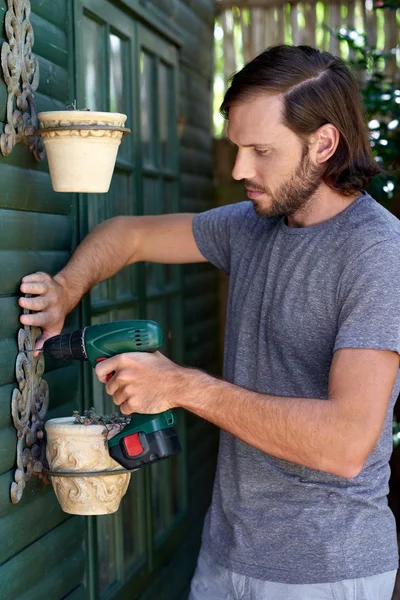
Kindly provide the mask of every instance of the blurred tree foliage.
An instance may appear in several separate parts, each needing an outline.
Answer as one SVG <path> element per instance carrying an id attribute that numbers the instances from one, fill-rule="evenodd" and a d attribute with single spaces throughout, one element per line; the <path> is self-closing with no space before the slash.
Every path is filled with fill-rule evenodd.
<path id="1" fill-rule="evenodd" d="M 346 41 L 350 50 L 347 63 L 354 73 L 359 83 L 367 114 L 372 148 L 376 160 L 386 171 L 375 177 L 368 191 L 377 200 L 389 208 L 393 207 L 393 199 L 400 194 L 400 162 L 399 158 L 400 146 L 400 88 L 398 77 L 386 75 L 384 71 L 386 62 L 393 54 L 385 54 L 380 50 L 369 44 L 366 34 L 357 30 L 341 27 L 337 30 L 332 32 L 340 41 Z"/>

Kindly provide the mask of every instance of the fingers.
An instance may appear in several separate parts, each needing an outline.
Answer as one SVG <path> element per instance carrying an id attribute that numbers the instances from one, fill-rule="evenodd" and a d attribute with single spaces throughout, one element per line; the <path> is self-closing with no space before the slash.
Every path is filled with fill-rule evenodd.
<path id="1" fill-rule="evenodd" d="M 50 275 L 44 272 L 35 272 L 35 273 L 24 276 L 21 280 L 22 284 L 29 283 L 34 283 L 39 282 L 48 281 L 52 278 L 51 277 Z"/>
<path id="2" fill-rule="evenodd" d="M 25 294 L 46 294 L 49 288 L 49 283 L 46 281 L 39 281 L 41 282 L 29 283 L 21 283 L 20 288 L 21 292 Z"/>
<path id="3" fill-rule="evenodd" d="M 125 415 L 131 415 L 133 412 L 128 401 L 126 401 L 120 405 L 120 412 Z"/>
<path id="4" fill-rule="evenodd" d="M 97 364 L 95 368 L 96 375 L 101 383 L 107 383 L 107 375 L 117 370 L 120 362 L 121 355 L 117 355 L 112 357 Z M 112 379 L 115 379 L 115 376 L 108 382 L 111 383 Z"/>
<path id="5" fill-rule="evenodd" d="M 20 297 L 18 301 L 19 305 L 24 308 L 30 310 L 38 311 L 42 311 L 48 307 L 49 303 L 48 299 L 42 296 L 35 297 L 29 298 L 24 297 Z"/>
<path id="6" fill-rule="evenodd" d="M 113 396 L 113 401 L 116 406 L 120 406 L 124 403 L 125 403 L 128 397 L 127 391 L 123 390 L 118 390 L 115 394 L 111 395 Z"/>
<path id="7" fill-rule="evenodd" d="M 20 322 L 24 324 L 24 325 L 41 327 L 41 328 L 45 327 L 49 323 L 54 324 L 54 319 L 51 314 L 40 312 L 41 313 L 23 314 L 20 315 Z M 61 332 L 61 327 L 60 330 Z"/>

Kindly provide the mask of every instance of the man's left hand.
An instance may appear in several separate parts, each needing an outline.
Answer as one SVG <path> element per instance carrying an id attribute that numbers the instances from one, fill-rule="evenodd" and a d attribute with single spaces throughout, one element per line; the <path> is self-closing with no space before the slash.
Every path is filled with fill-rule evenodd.
<path id="1" fill-rule="evenodd" d="M 177 397 L 184 392 L 188 369 L 178 366 L 159 352 L 150 353 L 142 352 L 119 354 L 96 365 L 96 374 L 100 382 L 106 383 L 106 392 L 113 397 L 114 403 L 120 407 L 121 413 L 128 415 L 134 413 L 153 414 L 163 412 L 178 406 Z M 107 374 L 115 372 L 107 383 Z"/>

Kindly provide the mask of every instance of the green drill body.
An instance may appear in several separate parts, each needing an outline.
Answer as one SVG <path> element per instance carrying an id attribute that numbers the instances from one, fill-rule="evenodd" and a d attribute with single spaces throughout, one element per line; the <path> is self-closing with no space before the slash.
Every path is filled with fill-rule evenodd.
<path id="1" fill-rule="evenodd" d="M 156 322 L 148 320 L 130 320 L 95 325 L 51 338 L 44 343 L 43 350 L 46 356 L 66 360 L 88 360 L 94 369 L 99 362 L 119 354 L 133 352 L 154 352 L 162 346 L 162 331 Z M 175 412 L 170 410 L 163 413 L 147 415 L 143 414 L 134 414 L 129 424 L 125 426 L 123 430 L 108 441 L 110 455 L 119 463 L 127 469 L 135 469 L 177 454 L 181 451 L 179 440 L 175 429 L 176 417 Z"/>

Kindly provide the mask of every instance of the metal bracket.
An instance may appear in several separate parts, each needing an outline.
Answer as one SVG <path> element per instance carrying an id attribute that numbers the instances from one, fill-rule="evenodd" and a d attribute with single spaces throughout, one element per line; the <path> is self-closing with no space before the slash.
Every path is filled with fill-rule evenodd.
<path id="1" fill-rule="evenodd" d="M 26 483 L 33 473 L 43 477 L 42 472 L 48 469 L 45 454 L 45 446 L 43 426 L 48 407 L 49 399 L 48 386 L 46 381 L 41 378 L 44 372 L 44 358 L 42 352 L 35 358 L 32 351 L 41 332 L 39 328 L 26 326 L 18 332 L 18 347 L 19 353 L 16 360 L 16 377 L 19 387 L 14 389 L 11 402 L 11 408 L 14 425 L 17 431 L 17 468 L 15 472 L 14 481 L 11 486 L 11 500 L 13 504 L 18 503 L 22 496 Z"/>
<path id="2" fill-rule="evenodd" d="M 44 146 L 41 137 L 32 137 L 33 132 L 38 128 L 38 121 L 34 95 L 39 83 L 39 67 L 37 58 L 32 54 L 34 39 L 33 29 L 29 19 L 31 10 L 30 0 L 7 0 L 8 8 L 5 18 L 5 32 L 9 41 L 3 43 L 1 50 L 1 64 L 8 94 L 6 122 L 3 134 L 0 139 L 0 150 L 4 156 L 8 156 L 18 142 L 23 141 L 29 148 L 38 162 L 44 158 Z"/>

